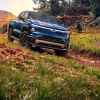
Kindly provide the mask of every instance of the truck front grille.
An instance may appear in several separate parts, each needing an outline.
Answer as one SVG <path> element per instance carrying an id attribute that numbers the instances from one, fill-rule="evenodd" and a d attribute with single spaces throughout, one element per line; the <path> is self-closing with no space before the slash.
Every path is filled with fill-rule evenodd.
<path id="1" fill-rule="evenodd" d="M 51 47 L 56 48 L 64 48 L 64 44 L 63 44 L 52 42 L 42 40 L 38 40 L 38 39 L 34 42 L 37 44 L 41 46 L 49 47 L 53 48 Z"/>

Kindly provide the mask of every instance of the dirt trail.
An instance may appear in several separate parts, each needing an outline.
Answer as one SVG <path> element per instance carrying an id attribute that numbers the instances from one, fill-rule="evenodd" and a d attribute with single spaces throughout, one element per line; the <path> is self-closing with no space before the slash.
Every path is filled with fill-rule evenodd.
<path id="1" fill-rule="evenodd" d="M 84 54 L 74 51 L 70 51 L 68 55 L 69 55 L 69 57 L 76 60 L 79 64 L 91 66 L 96 67 L 100 67 L 100 57 L 95 57 L 97 56 L 93 57 L 95 56 L 90 56 L 86 53 L 82 53 Z"/>
<path id="2" fill-rule="evenodd" d="M 28 53 L 22 52 L 24 51 L 20 49 L 22 48 L 10 48 L 5 45 L 7 44 L 0 44 L 0 61 L 3 60 L 15 59 L 17 63 L 22 63 L 26 60 L 24 59 L 30 58 L 28 59 L 33 59 L 34 61 L 34 57 L 30 54 L 32 53 Z M 75 60 L 80 64 L 83 65 L 96 67 L 100 67 L 100 57 L 88 56 L 88 54 L 84 53 L 85 54 L 79 53 L 80 52 L 70 50 L 68 56 L 67 58 L 66 56 L 67 60 L 69 56 L 69 58 L 71 58 Z"/>
<path id="3" fill-rule="evenodd" d="M 17 63 L 23 63 L 25 60 L 26 59 L 34 60 L 34 58 L 31 53 L 26 53 L 22 50 L 18 48 L 9 48 L 3 44 L 0 44 L 0 61 L 3 60 L 12 60 L 10 59 L 16 60 Z M 91 66 L 96 67 L 100 67 L 100 58 L 92 57 L 90 57 L 86 55 L 74 52 L 72 52 L 70 51 L 68 55 L 68 57 L 73 59 L 79 63 L 79 64 Z"/>

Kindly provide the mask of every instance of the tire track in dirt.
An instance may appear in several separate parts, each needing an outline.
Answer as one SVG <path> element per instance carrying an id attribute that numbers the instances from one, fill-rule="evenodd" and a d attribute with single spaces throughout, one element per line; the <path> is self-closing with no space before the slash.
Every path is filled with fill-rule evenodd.
<path id="1" fill-rule="evenodd" d="M 95 56 L 90 56 L 86 53 L 82 53 L 84 54 L 74 51 L 69 51 L 68 56 L 68 57 L 73 59 L 79 63 L 79 64 L 83 65 L 87 65 L 91 67 L 99 67 L 100 69 L 100 57 L 95 57 L 97 56 L 93 57 Z"/>

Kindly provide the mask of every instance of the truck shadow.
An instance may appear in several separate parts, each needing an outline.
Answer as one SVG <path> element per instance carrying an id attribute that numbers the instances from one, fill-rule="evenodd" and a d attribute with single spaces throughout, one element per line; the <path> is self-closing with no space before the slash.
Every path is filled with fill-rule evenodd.
<path id="1" fill-rule="evenodd" d="M 53 55 L 61 57 L 70 58 L 69 53 L 68 53 L 65 55 L 64 55 L 61 53 L 56 53 L 54 50 L 50 49 L 42 49 L 38 47 L 34 47 L 36 48 L 31 48 L 31 50 L 37 52 L 41 54 L 45 53 L 51 55 Z"/>
<path id="2" fill-rule="evenodd" d="M 36 48 L 31 48 L 31 50 L 37 52 L 41 54 L 46 53 L 51 55 L 55 55 L 55 52 L 52 50 L 43 49 L 39 47 L 34 47 Z"/>

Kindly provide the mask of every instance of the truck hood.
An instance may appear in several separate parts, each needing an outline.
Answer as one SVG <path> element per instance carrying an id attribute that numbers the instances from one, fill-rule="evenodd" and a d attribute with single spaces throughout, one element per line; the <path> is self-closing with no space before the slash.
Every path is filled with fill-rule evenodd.
<path id="1" fill-rule="evenodd" d="M 59 30 L 64 31 L 66 31 L 66 28 L 57 24 L 53 24 L 48 22 L 44 22 L 39 20 L 32 20 L 34 19 L 28 21 L 32 24 L 30 25 L 36 25 L 42 27 L 46 27 L 47 28 Z"/>

